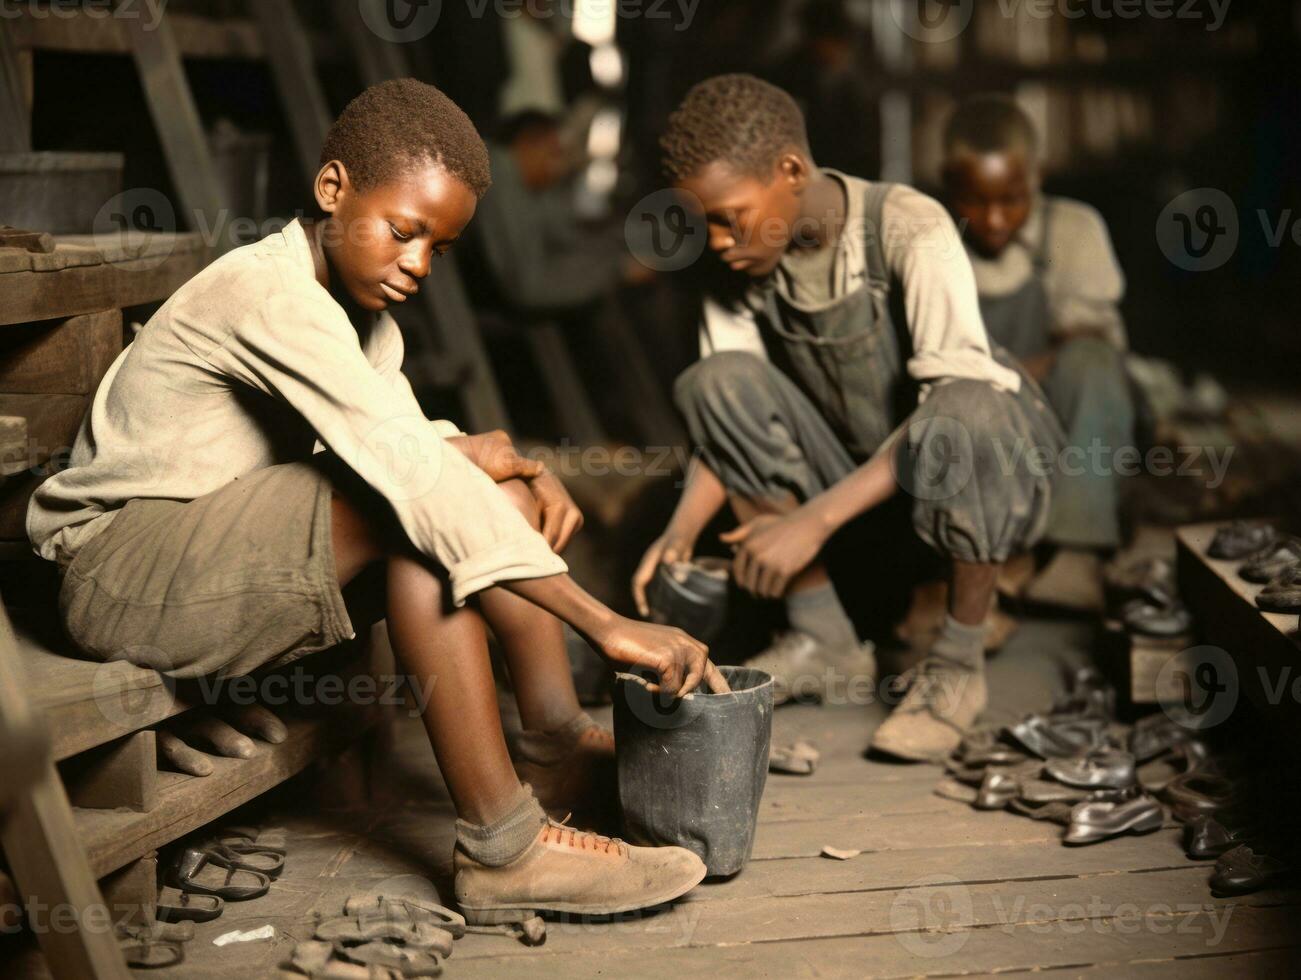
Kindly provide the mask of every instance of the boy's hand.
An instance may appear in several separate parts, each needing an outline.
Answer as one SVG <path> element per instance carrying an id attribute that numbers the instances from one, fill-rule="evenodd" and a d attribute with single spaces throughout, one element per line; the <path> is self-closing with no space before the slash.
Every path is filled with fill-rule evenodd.
<path id="1" fill-rule="evenodd" d="M 730 689 L 722 675 L 708 658 L 708 648 L 679 629 L 648 624 L 618 617 L 613 626 L 601 636 L 594 639 L 601 653 L 616 665 L 654 669 L 660 679 L 659 683 L 648 685 L 651 690 L 669 692 L 678 697 L 683 697 L 696 689 L 703 682 L 712 693 L 727 693 Z"/>
<path id="2" fill-rule="evenodd" d="M 738 585 L 756 595 L 766 598 L 778 598 L 784 596 L 791 580 L 813 561 L 826 543 L 827 535 L 820 524 L 797 510 L 784 516 L 762 515 L 721 536 L 721 540 L 734 547 L 733 575 Z"/>
<path id="3" fill-rule="evenodd" d="M 650 613 L 646 590 L 660 564 L 691 561 L 695 542 L 666 531 L 663 535 L 653 541 L 645 553 L 632 579 L 632 591 L 639 614 L 644 617 L 649 617 Z"/>
<path id="4" fill-rule="evenodd" d="M 541 462 L 530 460 L 520 455 L 507 433 L 501 430 L 472 436 L 452 437 L 446 440 L 497 483 L 513 479 L 532 480 L 544 472 L 545 468 Z"/>
<path id="5" fill-rule="evenodd" d="M 562 553 L 576 532 L 583 526 L 584 520 L 582 513 L 561 481 L 552 473 L 544 468 L 542 472 L 530 481 L 530 488 L 539 506 L 542 524 L 541 532 L 556 555 Z"/>

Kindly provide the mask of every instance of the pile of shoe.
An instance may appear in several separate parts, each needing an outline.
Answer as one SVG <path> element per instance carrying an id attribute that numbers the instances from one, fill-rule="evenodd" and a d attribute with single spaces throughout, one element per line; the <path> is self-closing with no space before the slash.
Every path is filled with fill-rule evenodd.
<path id="1" fill-rule="evenodd" d="M 293 969 L 311 978 L 383 978 L 387 980 L 439 976 L 442 972 L 441 961 L 451 955 L 454 941 L 466 933 L 466 924 L 462 915 L 431 902 L 384 896 L 361 896 L 347 899 L 342 916 L 322 920 L 317 924 L 313 940 L 295 945 L 290 964 Z"/>
<path id="2" fill-rule="evenodd" d="M 286 855 L 285 839 L 282 830 L 268 831 L 243 826 L 224 828 L 211 837 L 185 846 L 180 852 L 167 873 L 167 887 L 160 896 L 158 917 L 164 921 L 208 921 L 221 915 L 226 902 L 251 900 L 266 894 L 270 885 L 283 871 Z"/>
<path id="3" fill-rule="evenodd" d="M 1269 523 L 1257 521 L 1235 521 L 1218 529 L 1208 549 L 1208 556 L 1221 560 L 1242 561 L 1237 572 L 1245 581 L 1265 586 L 1256 597 L 1256 604 L 1262 609 L 1274 612 L 1301 612 L 1301 538 L 1285 534 Z"/>
<path id="4" fill-rule="evenodd" d="M 976 789 L 971 804 L 978 809 L 1005 809 L 1020 815 L 1064 825 L 1063 843 L 1074 846 L 1091 844 L 1130 833 L 1143 834 L 1161 828 L 1165 812 L 1144 781 L 1125 729 L 1114 722 L 1115 692 L 1094 669 L 1088 667 L 1074 674 L 1068 694 L 1047 712 L 1029 716 L 1010 726 L 972 730 L 946 766 L 952 780 Z"/>
<path id="5" fill-rule="evenodd" d="M 1148 557 L 1109 567 L 1104 575 L 1109 614 L 1123 623 L 1129 632 L 1152 637 L 1172 637 L 1188 632 L 1192 625 L 1192 616 L 1178 595 L 1174 565 L 1166 558 Z"/>

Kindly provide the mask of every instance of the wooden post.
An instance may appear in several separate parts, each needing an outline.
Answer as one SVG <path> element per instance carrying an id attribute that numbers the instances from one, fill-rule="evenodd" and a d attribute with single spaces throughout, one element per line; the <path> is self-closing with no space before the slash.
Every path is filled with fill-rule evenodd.
<path id="1" fill-rule="evenodd" d="M 0 32 L 0 152 L 27 152 L 31 151 L 30 132 L 30 119 L 24 75 L 19 55 L 10 32 L 7 28 Z"/>
<path id="2" fill-rule="evenodd" d="M 297 151 L 310 185 L 318 171 L 319 153 L 331 122 L 331 115 L 315 71 L 310 39 L 295 11 L 292 0 L 257 0 L 251 6 L 262 32 L 263 44 L 284 110 L 292 131 Z"/>
<path id="3" fill-rule="evenodd" d="M 0 609 L 0 743 L 7 748 L 0 762 L 0 780 L 6 785 L 7 803 L 1 840 L 23 903 L 34 913 L 39 901 L 41 920 L 34 923 L 38 940 L 54 976 L 103 980 L 131 980 L 114 935 L 108 911 L 80 843 L 68 800 L 24 693 L 28 688 L 19 670 L 16 642 L 7 615 Z M 70 925 L 67 920 L 69 915 L 77 917 Z"/>
<path id="4" fill-rule="evenodd" d="M 185 210 L 190 213 L 196 229 L 212 234 L 211 243 L 219 254 L 235 246 L 226 231 L 231 215 L 226 192 L 213 162 L 209 145 L 184 70 L 179 50 L 168 18 L 165 14 L 152 29 L 144 17 L 121 17 L 123 28 L 127 33 L 145 97 L 166 156 L 169 170 Z M 207 229 L 197 227 L 202 221 L 207 223 Z"/>

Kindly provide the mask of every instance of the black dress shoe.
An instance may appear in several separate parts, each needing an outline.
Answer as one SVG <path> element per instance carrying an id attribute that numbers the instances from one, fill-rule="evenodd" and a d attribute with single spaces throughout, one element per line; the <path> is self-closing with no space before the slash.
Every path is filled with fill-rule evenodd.
<path id="1" fill-rule="evenodd" d="M 1256 598 L 1256 603 L 1260 609 L 1276 612 L 1295 612 L 1301 610 L 1301 561 L 1288 566 L 1266 585 Z"/>
<path id="2" fill-rule="evenodd" d="M 1278 540 L 1240 567 L 1239 574 L 1246 581 L 1259 584 L 1266 584 L 1270 582 L 1289 567 L 1301 561 L 1301 538 L 1290 536 Z"/>
<path id="3" fill-rule="evenodd" d="M 1141 834 L 1154 832 L 1162 826 L 1164 815 L 1161 805 L 1149 796 L 1141 795 L 1121 802 L 1091 801 L 1080 803 L 1072 810 L 1070 823 L 1063 839 L 1064 844 L 1074 846 L 1087 845 L 1130 833 Z"/>
<path id="4" fill-rule="evenodd" d="M 1230 824 L 1224 814 L 1200 814 L 1185 824 L 1185 849 L 1188 857 L 1194 860 L 1206 860 L 1218 857 L 1240 845 L 1248 842 L 1255 836 L 1256 830 L 1248 823 Z"/>
<path id="5" fill-rule="evenodd" d="M 1277 530 L 1271 525 L 1264 522 L 1239 520 L 1217 529 L 1207 553 L 1211 558 L 1226 560 L 1239 560 L 1261 551 L 1272 543 L 1278 536 Z"/>
<path id="6" fill-rule="evenodd" d="M 998 810 L 1005 809 L 1010 801 L 1016 798 L 1021 793 L 1021 778 L 1016 772 L 992 767 L 986 771 L 985 776 L 979 788 L 973 805 L 976 809 L 987 810 Z"/>
<path id="7" fill-rule="evenodd" d="M 1280 860 L 1264 853 L 1256 853 L 1248 844 L 1242 844 L 1219 856 L 1210 880 L 1212 893 L 1218 897 L 1241 895 L 1289 884 L 1297 880 L 1298 876 L 1294 868 Z"/>
<path id="8" fill-rule="evenodd" d="M 1165 713 L 1158 713 L 1144 718 L 1134 725 L 1129 737 L 1129 749 L 1139 763 L 1144 762 L 1158 757 L 1193 738 L 1195 726 L 1182 724 Z"/>
<path id="9" fill-rule="evenodd" d="M 1230 808 L 1239 802 L 1238 789 L 1232 780 L 1220 774 L 1203 770 L 1194 770 L 1175 777 L 1163 790 L 1162 797 L 1171 804 L 1174 816 L 1182 822 L 1187 822 L 1198 816 Z"/>
<path id="10" fill-rule="evenodd" d="M 1034 754 L 1044 759 L 1072 757 L 1102 747 L 1105 738 L 1106 720 L 1094 717 L 1064 717 L 1031 715 L 1021 721 L 1005 729 L 1005 734 Z"/>
<path id="11" fill-rule="evenodd" d="M 1136 778 L 1136 764 L 1133 754 L 1116 749 L 1104 749 L 1079 758 L 1050 760 L 1045 767 L 1046 773 L 1057 781 L 1071 786 L 1087 788 L 1126 788 L 1134 785 Z"/>

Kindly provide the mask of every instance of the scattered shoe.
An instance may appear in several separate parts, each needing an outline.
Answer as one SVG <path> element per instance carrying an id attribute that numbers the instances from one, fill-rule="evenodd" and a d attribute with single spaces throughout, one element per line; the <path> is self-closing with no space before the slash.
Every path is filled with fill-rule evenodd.
<path id="1" fill-rule="evenodd" d="M 531 846 L 510 864 L 494 868 L 475 861 L 458 848 L 455 853 L 455 893 L 469 925 L 486 925 L 523 922 L 545 911 L 581 915 L 607 915 L 657 906 L 681 897 L 706 877 L 706 866 L 693 852 L 681 847 L 641 847 L 580 830 L 549 820 Z"/>
<path id="2" fill-rule="evenodd" d="M 905 761 L 940 761 L 957 749 L 965 735 L 987 704 L 987 688 L 983 670 L 931 654 L 912 671 L 907 693 L 891 714 L 875 732 L 869 750 Z"/>
<path id="3" fill-rule="evenodd" d="M 1114 608 L 1134 599 L 1145 599 L 1154 604 L 1165 605 L 1177 596 L 1176 574 L 1173 563 L 1166 558 L 1145 558 L 1109 568 L 1105 575 L 1106 588 L 1114 602 Z"/>
<path id="4" fill-rule="evenodd" d="M 1129 749 L 1138 762 L 1142 763 L 1163 755 L 1193 738 L 1195 730 L 1191 724 L 1182 724 L 1167 713 L 1160 712 L 1141 719 L 1135 724 L 1130 734 Z"/>
<path id="5" fill-rule="evenodd" d="M 783 774 L 810 775 L 814 772 L 820 759 L 820 754 L 816 747 L 806 740 L 798 739 L 793 744 L 782 746 L 774 746 L 770 749 L 769 764 L 769 771 Z"/>
<path id="6" fill-rule="evenodd" d="M 1301 561 L 1301 538 L 1289 536 L 1279 539 L 1241 566 L 1238 574 L 1246 581 L 1258 584 L 1267 584 L 1289 568 Z"/>
<path id="7" fill-rule="evenodd" d="M 156 920 L 164 922 L 178 922 L 182 921 L 203 922 L 210 921 L 220 916 L 224 910 L 224 900 L 216 895 L 193 894 L 170 887 L 163 887 L 159 891 L 155 914 Z"/>
<path id="8" fill-rule="evenodd" d="M 1174 637 L 1186 633 L 1191 629 L 1193 621 L 1191 613 L 1185 605 L 1177 599 L 1172 599 L 1168 604 L 1157 605 L 1145 599 L 1135 599 L 1125 605 L 1121 611 L 1121 618 L 1126 628 L 1132 632 L 1148 636 L 1163 638 Z"/>
<path id="9" fill-rule="evenodd" d="M 250 900 L 264 895 L 269 889 L 271 879 L 263 872 L 230 865 L 214 859 L 213 851 L 187 847 L 181 854 L 171 871 L 171 884 L 184 892 L 218 896 L 225 902 Z"/>
<path id="10" fill-rule="evenodd" d="M 809 635 L 795 631 L 783 633 L 768 650 L 745 662 L 744 667 L 760 670 L 772 676 L 774 705 L 780 705 L 792 700 L 824 700 L 829 692 L 839 686 L 852 684 L 856 687 L 874 683 L 877 673 L 874 645 L 868 640 L 849 650 L 829 649 Z"/>
<path id="11" fill-rule="evenodd" d="M 1258 853 L 1249 845 L 1241 844 L 1218 857 L 1210 882 L 1212 893 L 1218 897 L 1224 897 L 1248 894 L 1268 888 L 1292 883 L 1297 877 L 1296 870 L 1284 862 L 1265 853 Z"/>
<path id="12" fill-rule="evenodd" d="M 1241 560 L 1261 551 L 1273 543 L 1278 536 L 1278 531 L 1267 522 L 1239 520 L 1217 529 L 1207 553 L 1212 558 L 1223 560 Z"/>
<path id="13" fill-rule="evenodd" d="M 1068 758 L 1099 749 L 1104 745 L 1107 724 L 1105 718 L 1031 715 L 1021 721 L 1004 729 L 1006 735 L 1041 759 Z"/>
<path id="14" fill-rule="evenodd" d="M 1301 611 L 1301 561 L 1288 566 L 1266 585 L 1256 598 L 1257 605 L 1263 610 L 1276 612 L 1294 612 Z"/>
<path id="15" fill-rule="evenodd" d="M 1050 760 L 1045 767 L 1046 773 L 1057 781 L 1070 786 L 1092 789 L 1097 788 L 1122 789 L 1132 787 L 1136 780 L 1136 763 L 1132 754 L 1115 749 L 1106 748 L 1078 758 Z"/>
<path id="16" fill-rule="evenodd" d="M 1223 813 L 1215 814 L 1208 813 L 1196 816 L 1185 824 L 1185 849 L 1188 857 L 1194 860 L 1205 860 L 1219 857 L 1241 844 L 1248 843 L 1255 835 L 1255 830 L 1249 823 L 1231 824 Z"/>
<path id="17" fill-rule="evenodd" d="M 1236 786 L 1228 777 L 1204 770 L 1193 770 L 1175 777 L 1165 788 L 1161 796 L 1170 803 L 1175 817 L 1185 823 L 1198 816 L 1230 808 L 1239 802 L 1239 794 Z"/>
<path id="18" fill-rule="evenodd" d="M 1092 800 L 1078 804 L 1071 812 L 1070 824 L 1063 838 L 1065 844 L 1073 846 L 1088 845 L 1129 833 L 1142 834 L 1154 832 L 1162 826 L 1164 816 L 1161 804 L 1147 795 L 1139 795 L 1130 799 L 1118 802 Z"/>

